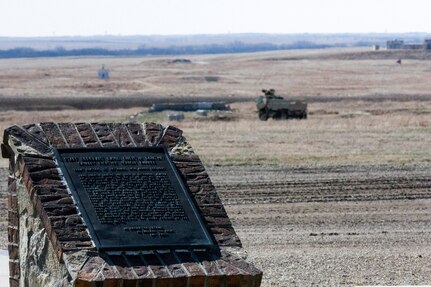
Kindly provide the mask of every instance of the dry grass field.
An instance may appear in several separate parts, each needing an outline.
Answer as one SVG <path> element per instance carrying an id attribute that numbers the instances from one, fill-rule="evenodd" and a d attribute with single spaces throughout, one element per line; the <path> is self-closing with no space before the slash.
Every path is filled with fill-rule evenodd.
<path id="1" fill-rule="evenodd" d="M 263 286 L 333 286 L 421 284 L 431 283 L 431 251 L 431 179 L 431 61 L 428 54 L 382 51 L 372 52 L 361 49 L 330 49 L 226 55 L 206 55 L 185 57 L 193 63 L 172 63 L 173 57 L 117 58 L 57 58 L 0 60 L 0 130 L 12 125 L 48 121 L 155 121 L 180 127 L 190 143 L 206 165 L 250 257 L 264 272 Z M 274 88 L 282 95 L 309 99 L 308 120 L 270 120 L 263 122 L 258 120 L 253 101 L 263 88 Z M 185 113 L 186 119 L 181 122 L 167 122 L 167 113 L 146 113 L 147 108 L 151 103 L 164 101 L 183 102 L 201 99 L 216 99 L 228 101 L 233 109 L 229 112 L 211 112 L 209 117 L 201 118 L 192 113 Z M 110 71 L 111 78 L 108 82 L 96 79 L 98 69 L 103 63 Z M 6 162 L 1 160 L 2 185 L 0 196 L 4 198 Z M 404 59 L 402 66 L 395 63 L 400 56 Z M 3 219 L 5 203 L 3 199 L 1 207 Z M 2 221 L 0 226 L 4 229 L 6 222 Z"/>

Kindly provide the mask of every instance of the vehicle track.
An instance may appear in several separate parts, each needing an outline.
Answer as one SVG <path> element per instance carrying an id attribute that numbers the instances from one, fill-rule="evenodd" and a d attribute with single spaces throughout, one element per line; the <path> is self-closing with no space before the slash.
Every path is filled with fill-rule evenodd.
<path id="1" fill-rule="evenodd" d="M 429 177 L 431 170 L 430 166 L 414 166 L 397 168 L 389 166 L 353 167 L 354 166 L 339 167 L 335 170 L 331 167 L 324 167 L 307 169 L 301 168 L 275 167 L 266 167 L 254 166 L 249 168 L 239 167 L 209 167 L 209 172 L 219 194 L 225 204 L 245 204 L 252 203 L 261 204 L 272 203 L 307 202 L 356 201 L 362 201 L 416 199 L 424 199 L 431 198 L 431 181 Z"/>
<path id="2" fill-rule="evenodd" d="M 207 169 L 250 259 L 264 272 L 262 287 L 307 286 L 408 285 L 425 285 L 431 282 L 429 271 L 431 254 L 429 247 L 431 243 L 431 165 L 394 166 L 379 165 L 374 166 L 298 167 L 268 166 L 214 166 Z"/>

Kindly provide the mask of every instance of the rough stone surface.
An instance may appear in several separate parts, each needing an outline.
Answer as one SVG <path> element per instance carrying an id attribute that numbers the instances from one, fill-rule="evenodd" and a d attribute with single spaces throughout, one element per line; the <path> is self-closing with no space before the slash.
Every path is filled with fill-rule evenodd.
<path id="1" fill-rule="evenodd" d="M 52 245 L 40 219 L 29 198 L 27 189 L 22 183 L 18 183 L 17 189 L 20 223 L 19 229 L 20 231 L 20 256 L 19 260 L 20 264 L 20 286 L 28 287 L 41 286 L 63 287 L 72 286 L 70 281 L 71 279 L 65 265 L 61 264 Z"/>
<path id="2" fill-rule="evenodd" d="M 182 131 L 174 127 L 165 127 L 156 123 L 133 124 L 101 123 L 42 123 L 22 126 L 14 126 L 5 130 L 2 155 L 10 159 L 9 202 L 9 244 L 11 279 L 11 287 L 19 281 L 21 286 L 43 287 L 78 286 L 217 286 L 259 286 L 263 273 L 244 259 L 240 241 L 207 173 L 200 160 L 182 135 Z M 216 242 L 218 249 L 212 251 L 198 250 L 153 250 L 147 251 L 98 253 L 95 249 L 86 226 L 59 170 L 52 153 L 52 147 L 62 148 L 129 147 L 156 146 L 157 144 L 166 146 L 177 168 Z"/>

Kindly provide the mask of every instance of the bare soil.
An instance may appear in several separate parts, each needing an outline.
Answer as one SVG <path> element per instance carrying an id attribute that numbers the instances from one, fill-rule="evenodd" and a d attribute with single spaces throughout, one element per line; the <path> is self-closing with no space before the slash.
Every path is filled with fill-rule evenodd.
<path id="1" fill-rule="evenodd" d="M 395 167 L 387 166 L 346 166 L 310 168 L 274 166 L 210 167 L 209 172 L 249 256 L 264 272 L 263 286 L 343 286 L 366 285 L 421 285 L 430 283 L 431 251 L 429 247 L 431 235 L 431 182 L 429 178 L 431 165 Z"/>

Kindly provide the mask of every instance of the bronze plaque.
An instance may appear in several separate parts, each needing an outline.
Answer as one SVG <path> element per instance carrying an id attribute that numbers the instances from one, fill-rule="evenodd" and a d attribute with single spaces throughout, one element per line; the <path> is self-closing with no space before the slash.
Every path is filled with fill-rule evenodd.
<path id="1" fill-rule="evenodd" d="M 177 248 L 214 248 L 213 240 L 204 223 L 193 199 L 189 193 L 164 147 L 147 147 L 141 148 L 56 149 L 54 152 L 60 168 L 89 230 L 97 249 L 102 250 L 170 249 Z"/>

